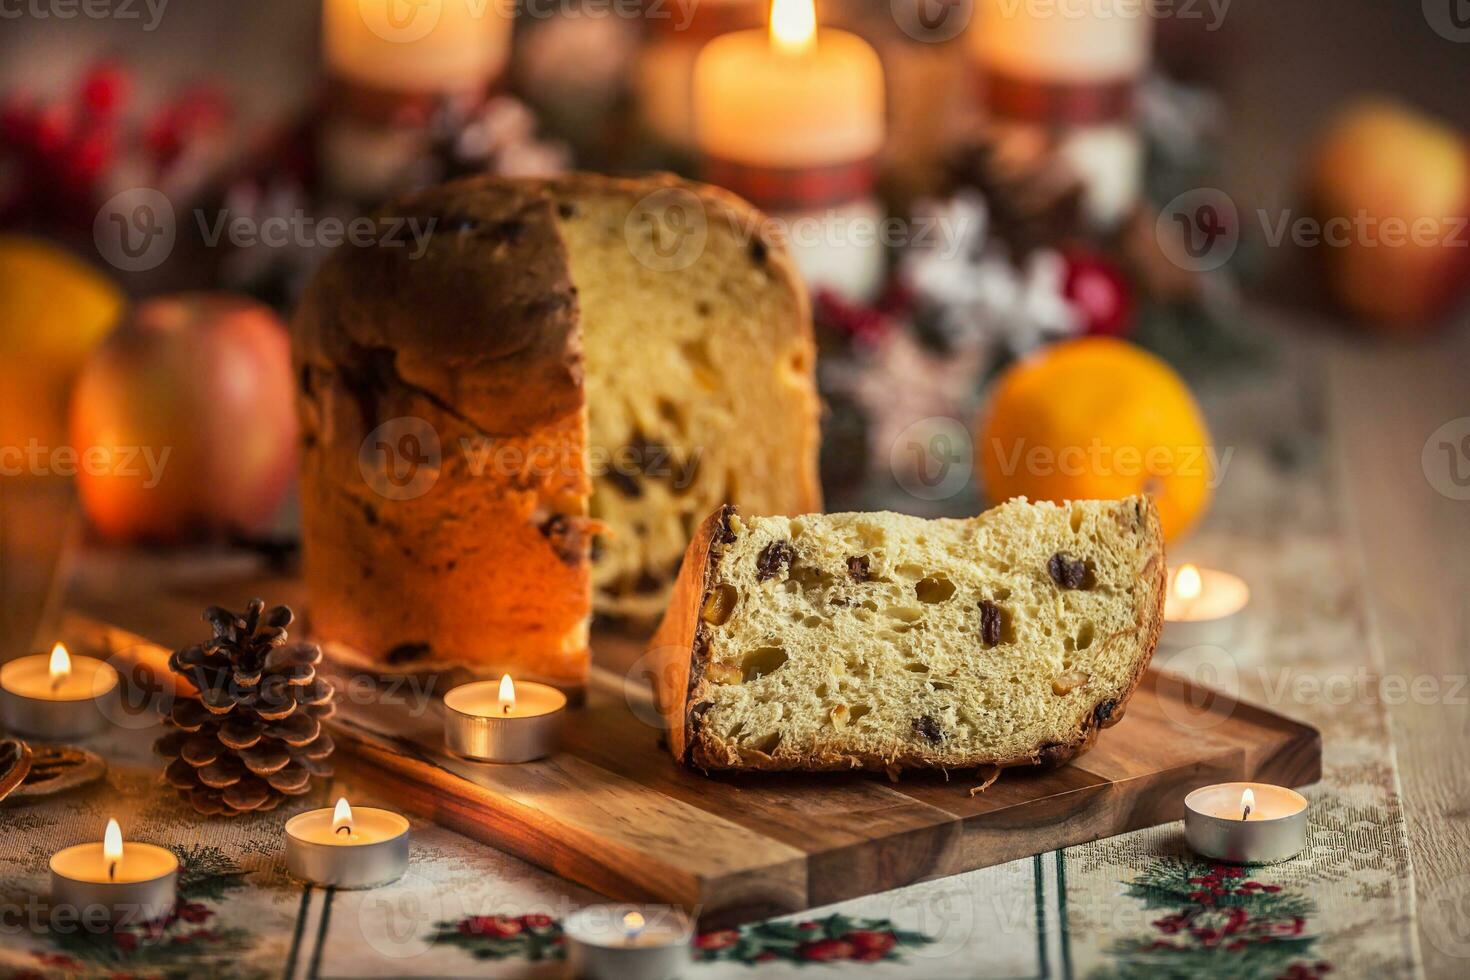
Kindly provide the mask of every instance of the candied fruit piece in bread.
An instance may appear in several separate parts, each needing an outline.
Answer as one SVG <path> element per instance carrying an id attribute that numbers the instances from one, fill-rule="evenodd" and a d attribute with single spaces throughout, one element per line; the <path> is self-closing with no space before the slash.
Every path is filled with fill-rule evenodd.
<path id="1" fill-rule="evenodd" d="M 746 518 L 727 505 L 706 520 L 685 556 L 673 602 L 653 642 L 660 680 L 658 694 L 675 756 L 702 769 L 800 770 L 938 768 L 1059 764 L 1090 748 L 1100 729 L 1117 721 L 1149 661 L 1161 629 L 1166 576 L 1159 517 L 1150 500 L 1135 497 L 1116 501 L 1031 502 L 1017 498 L 969 520 L 928 520 L 886 512 Z"/>

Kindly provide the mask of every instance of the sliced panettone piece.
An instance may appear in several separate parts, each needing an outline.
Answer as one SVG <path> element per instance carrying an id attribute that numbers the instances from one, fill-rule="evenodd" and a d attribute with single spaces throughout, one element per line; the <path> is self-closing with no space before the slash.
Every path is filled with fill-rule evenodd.
<path id="1" fill-rule="evenodd" d="M 705 521 L 686 555 L 672 604 L 652 645 L 659 662 L 659 698 L 674 755 L 700 768 L 782 770 L 943 768 L 1063 763 L 1091 746 L 1100 728 L 1116 722 L 1151 658 L 1161 628 L 1166 576 L 1159 514 L 1145 497 L 1044 504 L 1015 499 L 970 520 L 927 520 L 888 512 L 745 518 L 727 505 Z"/>

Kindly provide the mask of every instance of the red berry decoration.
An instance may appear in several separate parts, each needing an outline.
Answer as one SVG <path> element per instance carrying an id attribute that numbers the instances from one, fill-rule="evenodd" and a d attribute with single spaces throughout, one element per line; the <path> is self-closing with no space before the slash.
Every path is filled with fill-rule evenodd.
<path id="1" fill-rule="evenodd" d="M 103 118 L 113 118 L 127 102 L 131 87 L 131 77 L 125 68 L 115 62 L 103 61 L 91 67 L 83 79 L 80 88 L 80 98 L 83 108 L 92 115 Z"/>
<path id="2" fill-rule="evenodd" d="M 847 933 L 843 938 L 853 946 L 859 958 L 880 959 L 893 950 L 897 943 L 895 935 L 891 932 L 883 932 L 871 930 L 854 930 Z"/>
<path id="3" fill-rule="evenodd" d="M 115 152 L 115 136 L 109 127 L 96 127 L 75 140 L 63 162 L 64 175 L 72 188 L 79 191 L 87 190 L 100 180 L 112 165 Z"/>
<path id="4" fill-rule="evenodd" d="M 33 142 L 38 121 L 38 111 L 33 101 L 25 96 L 16 95 L 5 99 L 0 105 L 0 140 L 14 149 L 28 149 Z"/>
<path id="5" fill-rule="evenodd" d="M 883 339 L 891 325 L 890 319 L 879 309 L 851 301 L 828 289 L 820 289 L 817 294 L 814 303 L 814 318 L 819 327 L 825 327 L 844 337 L 862 345 L 875 346 Z"/>
<path id="6" fill-rule="evenodd" d="M 802 959 L 819 962 L 828 962 L 853 958 L 856 951 L 850 942 L 838 939 L 825 939 L 818 941 L 803 943 L 798 946 L 797 953 Z"/>
<path id="7" fill-rule="evenodd" d="M 75 126 L 74 114 L 69 106 L 54 103 L 41 109 L 36 119 L 34 134 L 34 148 L 42 158 L 56 159 L 68 148 Z"/>
<path id="8" fill-rule="evenodd" d="M 1130 284 L 1117 265 L 1100 253 L 1084 251 L 1070 251 L 1064 256 L 1065 266 L 1064 296 L 1081 317 L 1085 334 L 1125 338 L 1132 330 L 1135 312 L 1135 302 Z"/>

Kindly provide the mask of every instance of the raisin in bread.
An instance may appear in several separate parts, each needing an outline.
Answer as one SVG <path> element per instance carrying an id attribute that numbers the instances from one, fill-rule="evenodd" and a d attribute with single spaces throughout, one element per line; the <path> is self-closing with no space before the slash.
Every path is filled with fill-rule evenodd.
<path id="1" fill-rule="evenodd" d="M 626 179 L 573 175 L 545 180 L 478 178 L 433 188 L 385 206 L 381 215 L 435 228 L 421 256 L 411 242 L 338 249 L 312 281 L 296 318 L 294 346 L 303 434 L 302 510 L 304 561 L 311 627 L 340 657 L 390 671 L 418 673 L 462 667 L 477 675 L 513 674 L 574 687 L 585 679 L 593 581 L 599 610 L 652 620 L 662 611 L 685 548 L 701 517 L 727 499 L 767 512 L 802 512 L 820 508 L 816 469 L 818 408 L 808 299 L 783 249 L 760 238 L 760 214 L 726 192 L 668 177 Z M 679 237 L 696 221 L 693 251 Z"/>
<path id="2" fill-rule="evenodd" d="M 659 699 L 674 755 L 701 768 L 807 769 L 1009 766 L 1064 762 L 1091 746 L 1100 728 L 1118 721 L 1153 652 L 1162 624 L 1166 571 L 1158 513 L 1146 497 L 1121 500 L 1031 504 L 1020 497 L 970 520 L 929 520 L 889 513 L 743 518 L 730 506 L 711 515 L 691 544 L 671 607 L 653 643 L 660 681 Z"/>

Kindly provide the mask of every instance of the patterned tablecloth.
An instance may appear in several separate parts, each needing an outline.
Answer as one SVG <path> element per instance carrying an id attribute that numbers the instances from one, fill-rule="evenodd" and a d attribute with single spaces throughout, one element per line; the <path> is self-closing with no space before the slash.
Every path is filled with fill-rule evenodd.
<path id="1" fill-rule="evenodd" d="M 693 978 L 828 974 L 835 962 L 867 977 L 1315 977 L 1327 974 L 1384 978 L 1420 975 L 1412 887 L 1393 751 L 1378 693 L 1389 694 L 1362 629 L 1359 577 L 1319 454 L 1272 451 L 1257 440 L 1236 448 L 1209 529 L 1172 560 L 1196 560 L 1236 570 L 1252 583 L 1254 596 L 1246 634 L 1232 650 L 1202 648 L 1158 657 L 1158 663 L 1311 722 L 1324 732 L 1324 779 L 1310 790 L 1310 840 L 1306 853 L 1282 865 L 1249 869 L 1213 866 L 1188 854 L 1176 823 L 742 928 L 698 935 Z M 599 896 L 504 854 L 427 823 L 414 823 L 410 872 L 396 884 L 360 893 L 305 887 L 286 876 L 281 847 L 284 812 L 225 821 L 202 821 L 159 784 L 160 764 L 147 751 L 152 732 L 115 734 L 93 746 L 111 762 L 106 782 L 47 802 L 0 804 L 0 975 L 182 977 L 564 976 L 560 923 L 570 911 Z M 46 925 L 47 857 L 60 846 L 96 839 L 109 815 L 119 816 L 130 838 L 170 844 L 184 861 L 181 904 L 167 923 L 100 933 L 65 931 Z M 302 803 L 326 806 L 344 788 L 339 782 Z M 1209 720 L 1181 720 L 1179 738 Z"/>

